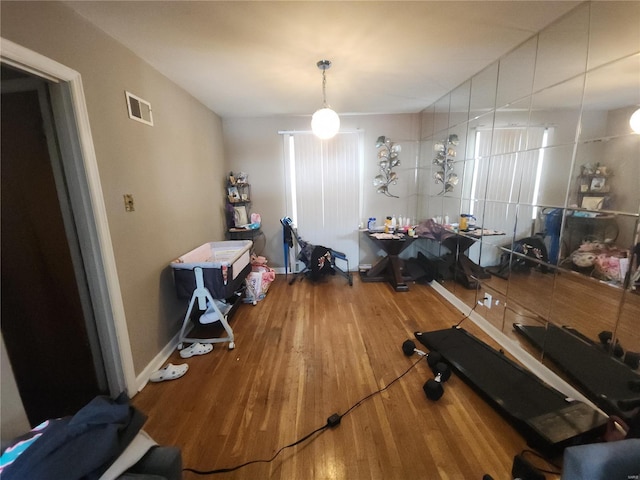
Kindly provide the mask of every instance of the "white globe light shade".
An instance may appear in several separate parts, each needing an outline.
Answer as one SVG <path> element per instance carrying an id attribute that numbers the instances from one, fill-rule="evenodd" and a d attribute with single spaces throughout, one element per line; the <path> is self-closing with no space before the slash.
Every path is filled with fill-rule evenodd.
<path id="1" fill-rule="evenodd" d="M 312 130 L 315 135 L 322 139 L 329 139 L 336 135 L 340 126 L 340 119 L 336 112 L 329 108 L 323 108 L 318 110 L 313 114 L 311 124 Z"/>
<path id="2" fill-rule="evenodd" d="M 640 134 L 640 108 L 639 108 L 632 114 L 630 118 L 629 123 L 631 127 L 634 132 Z"/>

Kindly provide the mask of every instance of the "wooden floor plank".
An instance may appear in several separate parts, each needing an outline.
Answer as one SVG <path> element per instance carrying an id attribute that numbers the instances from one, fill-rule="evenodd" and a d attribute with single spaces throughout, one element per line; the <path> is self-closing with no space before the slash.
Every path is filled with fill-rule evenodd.
<path id="1" fill-rule="evenodd" d="M 243 304 L 230 322 L 236 337 L 235 351 L 218 344 L 210 354 L 182 360 L 176 351 L 169 360 L 173 364 L 189 363 L 189 372 L 180 379 L 146 386 L 132 402 L 149 417 L 144 428 L 157 442 L 181 447 L 184 466 L 204 470 L 230 467 L 256 459 L 268 459 L 279 449 L 324 425 L 332 412 L 341 414 L 369 394 L 383 388 L 408 369 L 419 357 L 406 358 L 401 349 L 402 341 L 413 337 L 413 332 L 449 328 L 461 320 L 461 314 L 427 285 L 411 284 L 409 292 L 395 292 L 387 283 L 361 283 L 357 275 L 351 288 L 342 277 L 329 277 L 315 284 L 307 280 L 290 285 L 279 275 L 264 300 L 255 305 Z M 363 402 L 343 417 L 340 424 L 283 453 L 270 463 L 257 463 L 217 477 L 227 479 L 400 479 L 413 478 L 446 479 L 479 479 L 487 472 L 496 479 L 509 478 L 514 455 L 526 448 L 525 440 L 455 374 L 444 386 L 445 394 L 439 402 L 428 401 L 421 387 L 432 375 L 424 359 L 388 389 Z M 463 325 L 481 336 L 470 321 Z M 193 474 L 185 473 L 184 479 L 200 478 Z"/>

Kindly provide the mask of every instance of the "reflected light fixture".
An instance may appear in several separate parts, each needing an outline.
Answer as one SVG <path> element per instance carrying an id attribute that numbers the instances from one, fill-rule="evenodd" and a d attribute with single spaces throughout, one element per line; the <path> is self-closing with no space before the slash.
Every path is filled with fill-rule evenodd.
<path id="1" fill-rule="evenodd" d="M 630 126 L 634 133 L 639 134 L 640 134 L 640 108 L 638 108 L 631 116 L 629 122 Z"/>
<path id="2" fill-rule="evenodd" d="M 322 72 L 323 107 L 315 112 L 312 117 L 311 125 L 313 133 L 321 139 L 329 139 L 336 135 L 340 126 L 340 119 L 336 112 L 329 107 L 326 100 L 326 70 L 331 67 L 331 61 L 327 60 L 321 60 L 317 62 L 317 66 Z"/>

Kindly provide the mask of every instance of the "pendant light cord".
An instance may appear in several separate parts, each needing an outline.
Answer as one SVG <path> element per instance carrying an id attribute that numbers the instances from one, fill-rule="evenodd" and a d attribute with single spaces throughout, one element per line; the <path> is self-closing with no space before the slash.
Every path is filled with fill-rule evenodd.
<path id="1" fill-rule="evenodd" d="M 323 79 L 322 81 L 323 101 L 323 108 L 327 108 L 326 93 L 326 71 L 324 68 L 322 71 L 322 75 Z"/>

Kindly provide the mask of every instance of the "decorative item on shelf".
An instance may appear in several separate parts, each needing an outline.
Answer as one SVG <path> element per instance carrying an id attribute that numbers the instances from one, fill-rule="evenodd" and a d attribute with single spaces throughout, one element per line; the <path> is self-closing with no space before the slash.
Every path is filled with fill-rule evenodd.
<path id="1" fill-rule="evenodd" d="M 250 186 L 248 183 L 248 175 L 243 172 L 239 172 L 236 174 L 230 172 L 227 185 L 227 198 L 229 203 L 238 204 L 246 204 L 250 202 Z"/>
<path id="2" fill-rule="evenodd" d="M 244 172 L 237 172 L 235 175 L 236 183 L 239 184 L 247 184 L 248 182 L 248 174 Z"/>
<path id="3" fill-rule="evenodd" d="M 586 177 L 582 176 L 580 180 L 580 191 L 581 193 L 585 193 L 589 191 L 590 185 L 587 181 L 587 179 L 590 177 Z"/>
<path id="4" fill-rule="evenodd" d="M 592 165 L 591 163 L 587 163 L 581 166 L 581 171 L 580 176 L 596 176 L 607 177 L 612 175 L 612 170 L 608 167 L 599 163 Z"/>
<path id="5" fill-rule="evenodd" d="M 311 125 L 313 133 L 321 139 L 329 139 L 336 135 L 340 126 L 340 119 L 336 112 L 329 107 L 326 100 L 326 70 L 331 67 L 331 61 L 327 60 L 321 60 L 317 62 L 317 66 L 322 72 L 322 79 L 323 107 L 315 112 L 312 117 Z"/>
<path id="6" fill-rule="evenodd" d="M 593 211 L 594 210 L 602 210 L 604 202 L 606 198 L 601 196 L 596 197 L 590 196 L 584 196 L 582 200 L 580 207 L 584 209 Z"/>
<path id="7" fill-rule="evenodd" d="M 443 190 L 440 195 L 453 191 L 459 180 L 458 176 L 453 171 L 453 164 L 456 153 L 455 147 L 458 145 L 459 141 L 457 134 L 452 134 L 443 142 L 436 142 L 434 146 L 434 150 L 436 154 L 433 163 L 442 169 L 434 174 L 435 182 L 443 184 Z"/>
<path id="8" fill-rule="evenodd" d="M 234 209 L 234 228 L 241 228 L 246 227 L 249 223 L 246 206 L 235 206 Z"/>
<path id="9" fill-rule="evenodd" d="M 576 205 L 580 208 L 593 211 L 602 210 L 608 210 L 613 208 L 614 199 L 612 185 L 613 170 L 609 167 L 596 162 L 595 164 L 587 163 L 581 166 L 580 173 L 577 180 L 577 200 Z"/>
<path id="10" fill-rule="evenodd" d="M 392 142 L 392 141 L 384 136 L 379 136 L 375 145 L 378 150 L 379 168 L 381 172 L 374 179 L 373 184 L 377 189 L 377 193 L 382 193 L 389 197 L 400 198 L 390 193 L 388 189 L 390 184 L 397 184 L 398 178 L 397 174 L 392 169 L 400 165 L 400 161 L 398 155 L 401 150 L 401 146 Z"/>
<path id="11" fill-rule="evenodd" d="M 235 185 L 234 185 L 227 187 L 229 203 L 230 202 L 235 203 L 240 201 L 240 195 L 238 189 Z"/>
<path id="12" fill-rule="evenodd" d="M 225 204 L 225 216 L 227 231 L 227 238 L 231 240 L 253 240 L 262 234 L 260 230 L 261 224 L 260 215 L 255 213 L 251 213 L 251 204 L 250 185 L 248 182 L 248 174 L 244 172 L 230 172 L 227 181 L 227 196 Z"/>
<path id="13" fill-rule="evenodd" d="M 593 177 L 591 181 L 590 190 L 596 192 L 601 192 L 605 190 L 606 180 L 607 179 L 603 177 L 599 177 L 595 176 L 597 177 Z"/>

